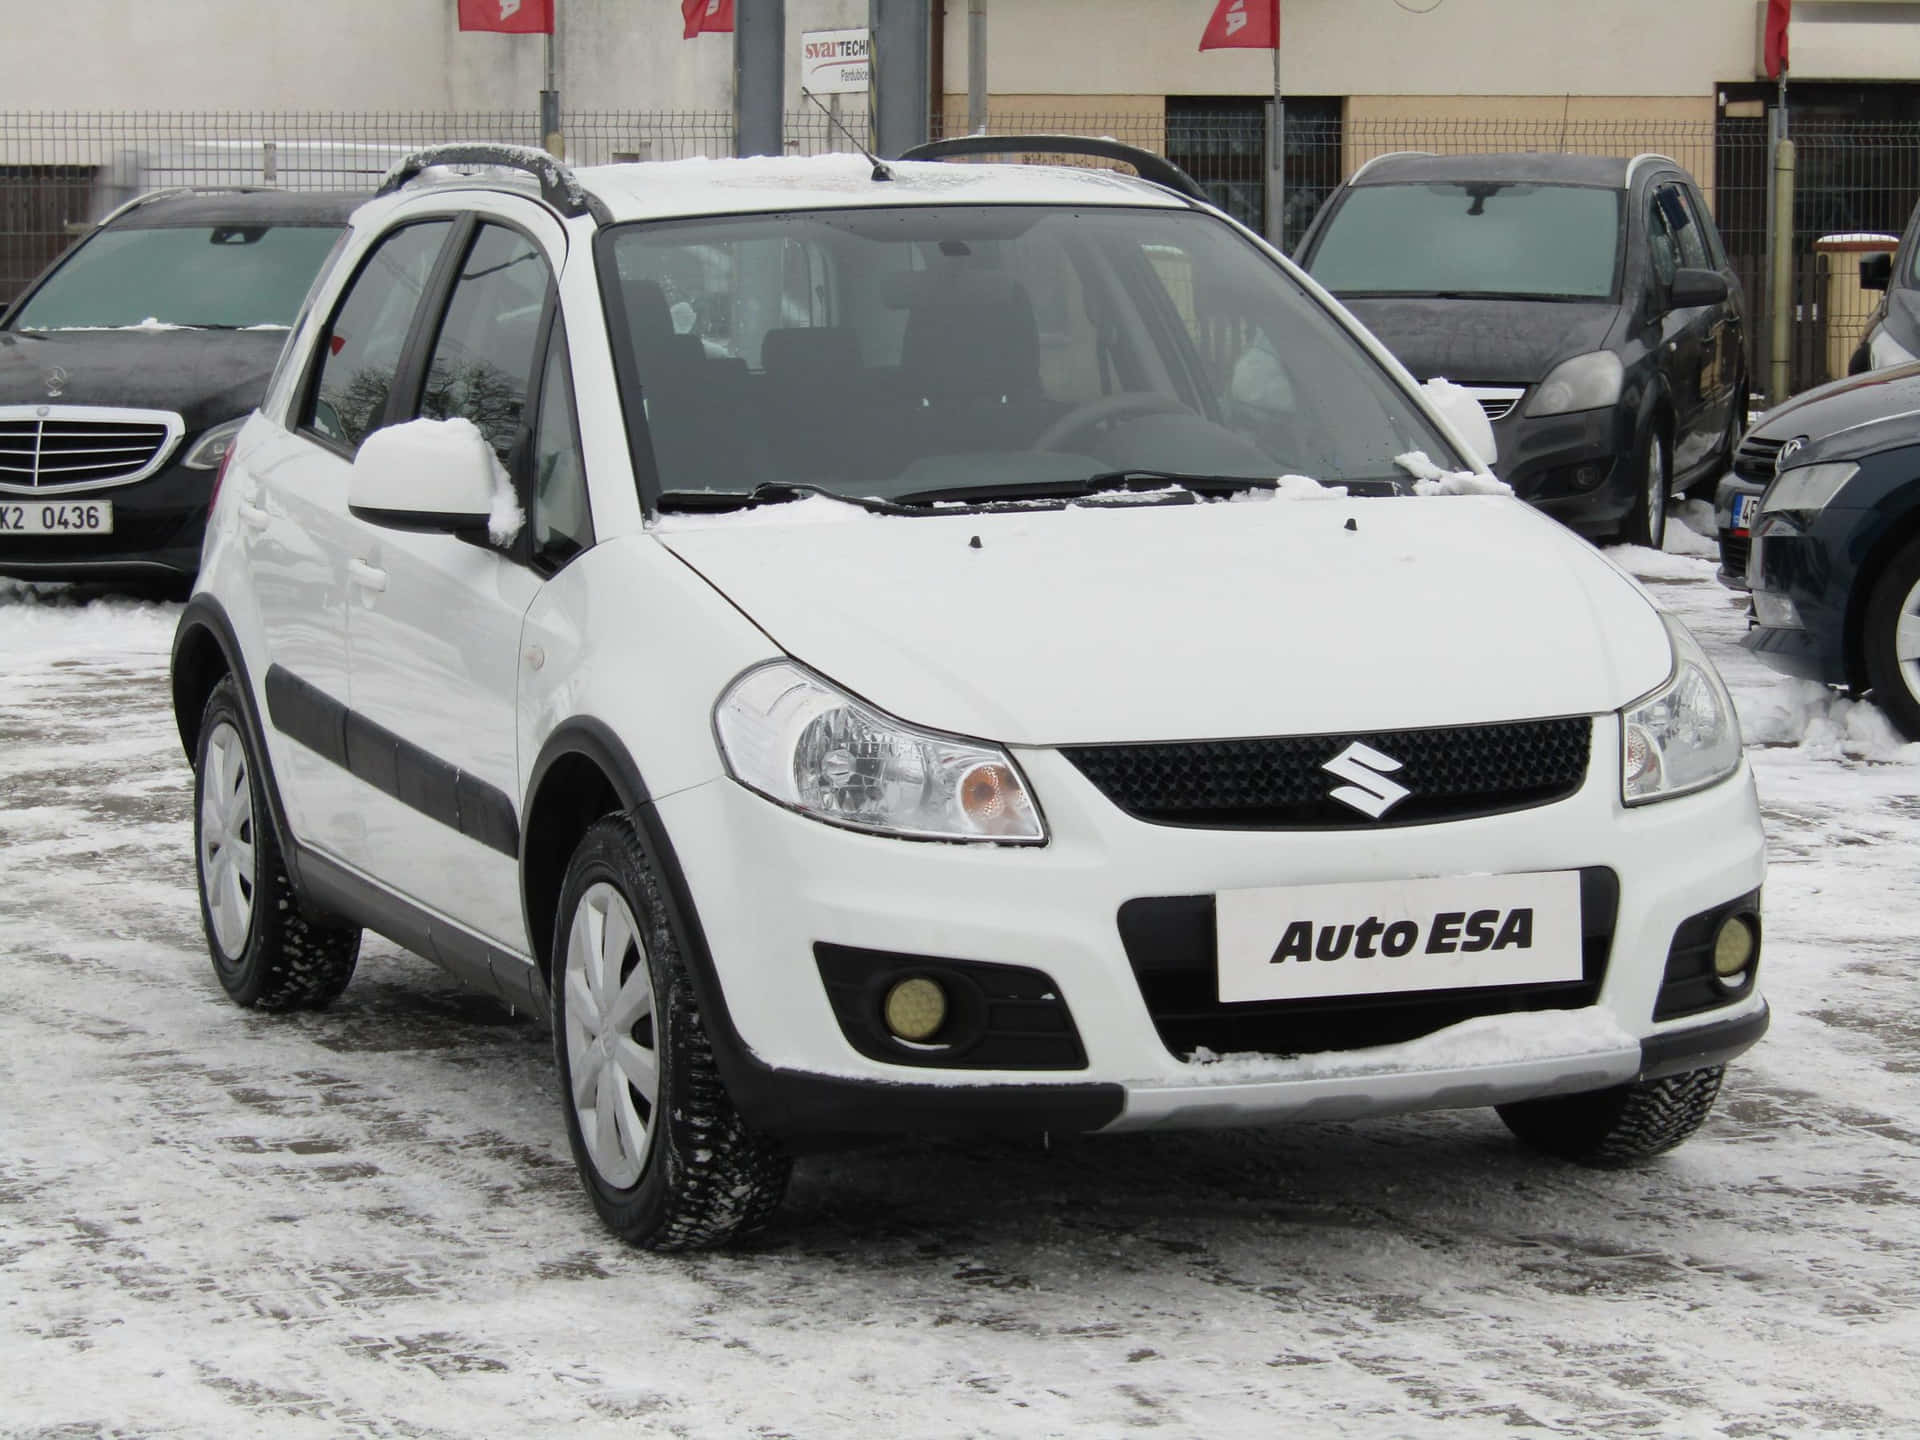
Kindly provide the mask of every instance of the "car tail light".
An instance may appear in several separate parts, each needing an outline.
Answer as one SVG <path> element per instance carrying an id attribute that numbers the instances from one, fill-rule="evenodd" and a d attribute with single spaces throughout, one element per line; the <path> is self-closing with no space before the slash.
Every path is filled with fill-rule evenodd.
<path id="1" fill-rule="evenodd" d="M 230 445 L 215 472 L 215 478 L 209 495 L 208 512 L 211 513 L 217 501 L 221 486 L 228 468 L 232 462 L 235 448 Z"/>

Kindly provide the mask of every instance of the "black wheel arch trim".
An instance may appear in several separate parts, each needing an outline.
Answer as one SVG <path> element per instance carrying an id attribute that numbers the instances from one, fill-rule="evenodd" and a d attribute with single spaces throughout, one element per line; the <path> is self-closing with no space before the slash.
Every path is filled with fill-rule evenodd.
<path id="1" fill-rule="evenodd" d="M 669 912 L 666 918 L 689 973 L 720 1076 L 737 1110 L 749 1125 L 794 1150 L 819 1149 L 908 1134 L 954 1135 L 1076 1133 L 1100 1129 L 1119 1117 L 1125 1106 L 1124 1086 L 1099 1083 L 952 1086 L 842 1078 L 769 1065 L 754 1054 L 734 1024 L 688 883 L 665 825 L 637 763 L 609 726 L 589 716 L 563 721 L 544 744 L 530 776 L 523 813 L 529 817 L 546 775 L 561 758 L 577 754 L 597 764 L 637 826 L 643 847 L 663 881 Z M 523 906 L 527 894 L 523 853 Z"/>
<path id="2" fill-rule="evenodd" d="M 203 591 L 190 597 L 177 624 L 169 665 L 170 688 L 177 729 L 190 766 L 195 762 L 199 713 L 186 705 L 187 691 L 183 689 L 183 656 L 202 633 L 209 637 L 238 683 L 242 710 L 268 802 L 269 815 L 295 893 L 305 905 L 312 901 L 300 868 L 300 849 L 287 819 L 257 707 L 255 691 L 235 629 L 221 604 Z"/>
<path id="3" fill-rule="evenodd" d="M 1642 1081 L 1656 1079 L 1730 1061 L 1752 1047 L 1764 1036 L 1770 1024 L 1770 1010 L 1763 1000 L 1758 1010 L 1732 1019 L 1664 1031 L 1641 1040 L 1641 1067 L 1637 1079 Z"/>

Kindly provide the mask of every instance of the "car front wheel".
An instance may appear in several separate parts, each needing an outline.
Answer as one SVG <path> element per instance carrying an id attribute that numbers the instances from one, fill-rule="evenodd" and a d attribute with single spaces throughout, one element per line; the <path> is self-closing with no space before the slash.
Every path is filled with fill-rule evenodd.
<path id="1" fill-rule="evenodd" d="M 1695 1134 L 1710 1113 L 1723 1080 L 1724 1066 L 1713 1066 L 1593 1092 L 1514 1103 L 1497 1107 L 1497 1112 L 1513 1134 L 1531 1147 L 1568 1160 L 1599 1167 L 1626 1165 L 1673 1149 Z"/>
<path id="2" fill-rule="evenodd" d="M 358 928 L 327 925 L 303 912 L 294 893 L 267 809 L 264 776 L 250 739 L 236 683 L 230 675 L 217 683 L 203 711 L 195 768 L 195 855 L 204 931 L 216 974 L 231 999 L 244 1006 L 273 1010 L 322 1008 L 342 992 L 355 970 L 361 935 Z"/>
<path id="3" fill-rule="evenodd" d="M 1636 489 L 1633 505 L 1626 518 L 1620 536 L 1625 543 L 1659 550 L 1663 548 L 1671 483 L 1670 462 L 1664 437 L 1656 430 L 1649 430 L 1640 443 L 1634 470 Z"/>
<path id="4" fill-rule="evenodd" d="M 1862 636 L 1867 671 L 1875 702 L 1908 740 L 1920 740 L 1920 540 L 1914 540 L 1899 551 L 1875 583 L 1868 599 Z"/>
<path id="5" fill-rule="evenodd" d="M 665 890 L 630 818 L 619 814 L 599 821 L 583 836 L 566 873 L 553 944 L 552 1004 L 555 1051 L 571 1148 L 589 1197 L 605 1224 L 630 1243 L 659 1251 L 716 1247 L 766 1222 L 783 1198 L 792 1163 L 772 1143 L 746 1128 L 721 1083 L 693 988 L 666 918 Z"/>

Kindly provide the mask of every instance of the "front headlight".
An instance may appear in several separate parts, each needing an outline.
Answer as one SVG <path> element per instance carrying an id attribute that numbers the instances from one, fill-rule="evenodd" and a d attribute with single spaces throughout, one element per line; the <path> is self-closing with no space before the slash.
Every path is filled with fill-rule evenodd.
<path id="1" fill-rule="evenodd" d="M 212 427 L 203 433 L 180 462 L 184 467 L 199 470 L 216 470 L 224 459 L 234 440 L 246 422 L 247 417 L 243 416 Z"/>
<path id="2" fill-rule="evenodd" d="M 1546 416 L 1609 407 L 1618 402 L 1623 382 L 1623 366 L 1618 356 L 1610 352 L 1596 352 L 1573 357 L 1557 366 L 1538 387 L 1523 411 L 1526 416 Z"/>
<path id="3" fill-rule="evenodd" d="M 1039 845 L 1046 837 L 1041 818 L 1010 755 L 1000 747 L 916 727 L 876 710 L 792 662 L 779 661 L 748 670 L 726 689 L 715 710 L 715 726 L 723 759 L 735 780 L 776 802 L 827 822 L 870 832 L 912 838 Z"/>
<path id="4" fill-rule="evenodd" d="M 1629 806 L 1670 798 L 1706 787 L 1734 773 L 1741 759 L 1741 739 L 1732 701 L 1713 665 L 1682 623 L 1663 613 L 1674 654 L 1674 672 L 1661 687 L 1621 712 L 1623 746 L 1622 799 Z"/>
<path id="5" fill-rule="evenodd" d="M 1799 466 L 1779 472 L 1763 494 L 1760 513 L 1797 512 L 1811 513 L 1823 509 L 1846 483 L 1858 472 L 1858 465 L 1848 462 Z"/>

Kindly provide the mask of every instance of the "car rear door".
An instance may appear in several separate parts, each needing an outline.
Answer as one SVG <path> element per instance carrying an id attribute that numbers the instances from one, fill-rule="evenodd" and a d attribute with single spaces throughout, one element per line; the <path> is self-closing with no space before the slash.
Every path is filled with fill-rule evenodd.
<path id="1" fill-rule="evenodd" d="M 370 762 L 358 769 L 365 828 L 355 861 L 379 882 L 496 946 L 528 954 L 518 886 L 517 702 L 522 620 L 542 581 L 523 549 L 355 521 L 348 575 L 352 724 Z M 488 213 L 469 218 L 452 240 L 460 256 L 415 343 L 412 413 L 422 419 L 466 418 L 479 427 L 507 469 L 525 470 L 532 436 L 541 344 L 555 320 L 555 283 L 567 242 L 559 224 L 538 204 L 490 196 Z"/>
<path id="2" fill-rule="evenodd" d="M 347 567 L 353 528 L 347 501 L 352 459 L 362 439 L 385 420 L 390 390 L 419 305 L 454 225 L 440 217 L 389 229 L 363 256 L 332 306 L 286 416 L 287 426 L 274 430 L 233 467 L 225 482 L 236 487 L 236 512 L 265 656 L 253 664 L 253 682 L 262 689 L 274 770 L 293 831 L 300 841 L 338 857 L 357 852 L 364 837 L 362 817 L 340 745 L 341 724 L 349 699 Z"/>

